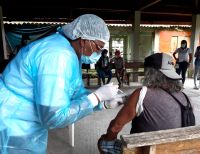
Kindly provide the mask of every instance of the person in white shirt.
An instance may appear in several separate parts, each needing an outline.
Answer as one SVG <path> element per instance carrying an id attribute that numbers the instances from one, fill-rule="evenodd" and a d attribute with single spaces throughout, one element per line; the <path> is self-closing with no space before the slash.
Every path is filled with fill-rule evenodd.
<path id="1" fill-rule="evenodd" d="M 176 62 L 176 71 L 179 75 L 181 74 L 182 78 L 182 82 L 184 85 L 186 73 L 187 72 L 187 68 L 189 67 L 192 60 L 192 53 L 191 49 L 187 47 L 187 42 L 186 40 L 182 40 L 181 43 L 181 47 L 175 50 L 174 54 L 173 52 L 173 57 L 175 58 Z M 175 55 L 178 54 L 178 56 Z"/>

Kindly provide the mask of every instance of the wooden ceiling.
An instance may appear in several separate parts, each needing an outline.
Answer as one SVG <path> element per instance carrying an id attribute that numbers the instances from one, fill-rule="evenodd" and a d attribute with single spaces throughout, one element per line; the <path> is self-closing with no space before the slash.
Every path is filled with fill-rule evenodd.
<path id="1" fill-rule="evenodd" d="M 70 21 L 78 16 L 82 14 L 88 13 L 92 13 L 97 15 L 104 19 L 108 23 L 131 23 L 131 20 L 134 19 L 134 11 L 141 11 L 141 23 L 145 24 L 191 24 L 192 20 L 192 14 L 200 13 L 200 4 L 199 0 L 100 0 L 62 0 L 0 0 L 0 5 L 2 6 L 3 14 L 3 20 L 8 21 L 17 21 L 21 20 L 30 21 L 55 21 L 57 22 Z"/>

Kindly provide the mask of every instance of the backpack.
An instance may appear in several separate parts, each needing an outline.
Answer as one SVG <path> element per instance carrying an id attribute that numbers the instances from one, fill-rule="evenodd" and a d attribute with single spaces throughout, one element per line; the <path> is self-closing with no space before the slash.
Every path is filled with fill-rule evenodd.
<path id="1" fill-rule="evenodd" d="M 184 95 L 187 101 L 187 106 L 185 106 L 173 95 L 168 91 L 164 89 L 163 90 L 165 91 L 169 94 L 177 101 L 181 108 L 182 127 L 193 126 L 195 125 L 195 118 L 191 104 L 186 94 L 182 92 Z"/>

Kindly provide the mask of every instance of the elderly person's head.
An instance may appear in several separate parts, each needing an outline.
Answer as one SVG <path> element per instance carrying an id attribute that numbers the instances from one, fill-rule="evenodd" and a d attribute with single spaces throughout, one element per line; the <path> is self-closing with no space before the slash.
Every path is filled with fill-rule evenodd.
<path id="1" fill-rule="evenodd" d="M 115 57 L 120 57 L 120 54 L 121 56 L 120 50 L 116 49 L 115 52 Z"/>
<path id="2" fill-rule="evenodd" d="M 86 14 L 80 16 L 70 23 L 62 27 L 62 31 L 66 37 L 74 43 L 71 43 L 75 50 L 78 55 L 79 56 L 83 55 L 82 54 L 86 56 L 90 56 L 93 52 L 99 52 L 104 47 L 105 43 L 109 41 L 110 35 L 108 28 L 105 22 L 99 17 L 95 15 L 91 14 Z M 73 42 L 74 40 L 76 43 Z"/>
<path id="3" fill-rule="evenodd" d="M 144 85 L 148 87 L 155 88 L 163 88 L 172 91 L 180 91 L 182 88 L 182 83 L 179 81 L 182 79 L 175 71 L 173 63 L 173 59 L 170 55 L 163 53 L 155 53 L 145 58 L 144 66 L 145 72 Z"/>

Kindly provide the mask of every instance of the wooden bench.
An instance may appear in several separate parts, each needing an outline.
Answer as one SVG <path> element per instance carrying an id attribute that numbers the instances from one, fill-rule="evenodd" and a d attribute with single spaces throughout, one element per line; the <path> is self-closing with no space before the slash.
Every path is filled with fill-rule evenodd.
<path id="1" fill-rule="evenodd" d="M 82 67 L 82 78 L 85 79 L 86 79 L 86 85 L 89 86 L 90 86 L 90 79 L 95 79 L 93 78 L 97 79 L 98 85 L 101 85 L 101 79 L 100 79 L 96 70 L 97 69 L 89 69 L 91 68 L 87 65 L 89 64 L 83 64 Z M 115 74 L 115 69 L 114 68 L 110 71 L 112 71 L 112 77 L 116 77 Z"/>
<path id="2" fill-rule="evenodd" d="M 82 69 L 82 78 L 85 79 L 86 79 L 86 85 L 89 86 L 90 86 L 90 80 L 94 78 L 97 78 L 98 80 L 98 86 L 100 84 L 100 80 L 95 69 L 87 69 L 89 70 L 85 69 L 87 70 Z"/>
<path id="3" fill-rule="evenodd" d="M 130 76 L 133 75 L 133 81 L 138 81 L 138 76 L 144 76 L 144 64 L 143 62 L 133 61 L 125 61 L 125 74 L 127 78 L 127 84 L 130 85 Z"/>
<path id="4" fill-rule="evenodd" d="M 128 79 L 126 81 L 128 86 L 129 84 L 130 86 L 130 78 L 132 74 L 133 76 L 133 81 L 138 81 L 138 77 L 140 76 L 144 76 L 144 67 L 143 62 L 129 61 L 125 61 L 124 65 L 125 67 L 125 72 L 124 76 Z M 95 69 L 90 69 L 89 65 L 83 64 L 82 69 L 82 75 L 83 79 L 86 79 L 86 85 L 89 86 L 90 86 L 90 79 L 95 78 L 99 79 L 98 80 L 98 85 L 101 85 L 101 80 L 98 76 L 98 75 Z M 114 68 L 112 69 L 113 77 L 117 77 L 115 75 L 115 70 Z"/>
<path id="5" fill-rule="evenodd" d="M 86 79 L 86 85 L 89 86 L 90 86 L 90 80 L 96 78 L 94 79 L 98 79 L 97 80 L 98 85 L 101 85 L 101 80 L 98 75 L 96 70 L 94 69 L 87 69 L 89 70 L 82 69 L 82 78 L 85 79 Z M 115 70 L 112 70 L 112 74 L 113 72 L 112 77 L 116 77 L 114 71 Z"/>
<path id="6" fill-rule="evenodd" d="M 138 133 L 127 135 L 122 135 L 120 136 L 122 141 L 123 147 L 123 154 L 199 154 L 200 152 L 200 126 L 192 126 L 190 127 L 179 128 L 173 129 L 163 130 L 150 132 Z"/>

